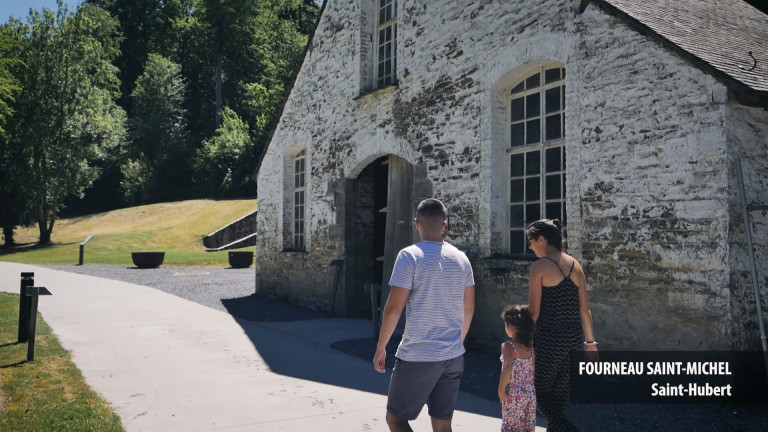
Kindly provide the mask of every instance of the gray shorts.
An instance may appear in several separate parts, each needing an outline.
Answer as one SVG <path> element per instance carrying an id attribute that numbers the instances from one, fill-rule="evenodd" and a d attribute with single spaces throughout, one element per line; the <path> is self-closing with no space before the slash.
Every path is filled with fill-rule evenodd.
<path id="1" fill-rule="evenodd" d="M 463 355 L 450 360 L 431 362 L 410 362 L 396 359 L 389 387 L 387 409 L 394 416 L 403 420 L 415 420 L 426 402 L 430 417 L 442 420 L 451 420 L 456 404 L 460 381 L 464 368 Z"/>

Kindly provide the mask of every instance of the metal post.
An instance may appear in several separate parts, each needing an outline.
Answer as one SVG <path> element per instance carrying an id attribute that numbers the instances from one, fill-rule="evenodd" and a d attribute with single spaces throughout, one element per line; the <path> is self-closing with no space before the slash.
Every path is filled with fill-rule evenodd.
<path id="1" fill-rule="evenodd" d="M 91 235 L 90 235 L 80 244 L 79 249 L 79 261 L 78 265 L 83 265 L 84 261 L 84 248 L 86 244 L 90 241 L 93 236 Z"/>
<path id="2" fill-rule="evenodd" d="M 30 305 L 30 299 L 24 294 L 26 293 L 25 289 L 34 285 L 34 272 L 21 272 L 20 292 L 19 311 L 18 335 L 17 339 L 19 343 L 27 342 L 27 335 L 30 313 L 29 309 Z"/>
<path id="3" fill-rule="evenodd" d="M 45 287 L 27 287 L 25 291 L 25 297 L 30 297 L 30 317 L 28 327 L 28 346 L 27 361 L 33 361 L 34 359 L 36 328 L 36 323 L 38 304 L 39 295 L 52 295 Z"/>
<path id="4" fill-rule="evenodd" d="M 749 208 L 747 204 L 742 171 L 741 159 L 736 159 L 740 193 L 745 227 L 745 231 L 747 243 L 747 247 L 750 259 L 750 266 L 758 319 L 764 360 L 767 376 L 768 374 L 768 345 L 766 339 L 766 332 L 761 305 L 756 267 L 755 258 L 752 240 L 751 223 L 749 213 Z"/>
<path id="5" fill-rule="evenodd" d="M 329 265 L 332 267 L 336 267 L 335 271 L 330 309 L 329 314 L 333 315 L 335 309 L 335 305 L 340 277 L 342 266 L 343 268 L 344 260 L 342 259 L 334 259 Z"/>

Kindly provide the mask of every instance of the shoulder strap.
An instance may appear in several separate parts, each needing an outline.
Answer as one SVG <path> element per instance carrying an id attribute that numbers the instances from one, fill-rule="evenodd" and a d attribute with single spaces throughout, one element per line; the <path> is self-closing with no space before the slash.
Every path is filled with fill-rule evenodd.
<path id="1" fill-rule="evenodd" d="M 570 278 L 571 275 L 575 265 L 575 258 L 572 263 L 571 268 L 567 277 Z"/>
<path id="2" fill-rule="evenodd" d="M 552 259 L 546 256 L 542 257 L 545 258 L 549 260 L 554 263 L 563 276 L 566 277 L 565 273 L 563 271 L 560 267 L 558 263 Z"/>

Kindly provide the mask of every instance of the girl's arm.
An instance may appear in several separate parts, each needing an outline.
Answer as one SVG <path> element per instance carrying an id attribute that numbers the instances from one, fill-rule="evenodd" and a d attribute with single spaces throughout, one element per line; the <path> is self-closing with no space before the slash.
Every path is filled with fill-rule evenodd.
<path id="1" fill-rule="evenodd" d="M 513 360 L 517 358 L 516 352 L 515 352 L 511 342 L 507 342 L 501 343 L 502 367 L 498 388 L 497 390 L 501 403 L 505 403 L 507 400 L 506 387 L 511 377 L 513 365 Z"/>

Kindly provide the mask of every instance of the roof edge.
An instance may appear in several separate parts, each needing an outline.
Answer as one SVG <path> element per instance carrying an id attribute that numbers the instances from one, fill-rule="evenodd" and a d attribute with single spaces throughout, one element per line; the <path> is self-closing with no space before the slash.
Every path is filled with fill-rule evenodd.
<path id="1" fill-rule="evenodd" d="M 594 4 L 604 12 L 625 22 L 628 26 L 641 34 L 659 42 L 662 46 L 677 54 L 684 60 L 703 72 L 712 76 L 733 92 L 734 100 L 745 105 L 768 109 L 768 92 L 757 90 L 721 71 L 706 61 L 684 49 L 620 9 L 604 0 L 582 0 L 578 12 L 583 13 L 590 4 Z"/>

